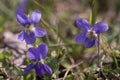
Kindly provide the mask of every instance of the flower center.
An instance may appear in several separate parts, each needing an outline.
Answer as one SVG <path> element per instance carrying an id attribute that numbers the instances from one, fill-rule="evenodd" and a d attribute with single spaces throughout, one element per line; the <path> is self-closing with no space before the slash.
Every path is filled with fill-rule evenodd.
<path id="1" fill-rule="evenodd" d="M 44 64 L 44 59 L 40 59 L 38 62 L 42 64 Z"/>
<path id="2" fill-rule="evenodd" d="M 33 32 L 35 28 L 34 29 L 34 25 L 30 25 L 26 27 L 25 30 L 29 35 L 31 31 L 32 32 Z"/>
<path id="3" fill-rule="evenodd" d="M 97 35 L 95 31 L 93 30 L 88 30 L 87 37 L 91 40 L 93 40 L 96 36 L 97 38 Z"/>

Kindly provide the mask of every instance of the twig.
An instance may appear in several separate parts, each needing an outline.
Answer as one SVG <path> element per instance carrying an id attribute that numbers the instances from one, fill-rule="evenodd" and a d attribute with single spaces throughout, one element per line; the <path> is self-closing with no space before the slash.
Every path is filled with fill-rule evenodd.
<path id="1" fill-rule="evenodd" d="M 67 76 L 67 75 L 71 69 L 72 69 L 78 66 L 84 62 L 82 61 L 74 65 L 72 65 L 68 68 L 67 69 L 67 70 L 63 78 L 63 80 L 65 80 Z"/>

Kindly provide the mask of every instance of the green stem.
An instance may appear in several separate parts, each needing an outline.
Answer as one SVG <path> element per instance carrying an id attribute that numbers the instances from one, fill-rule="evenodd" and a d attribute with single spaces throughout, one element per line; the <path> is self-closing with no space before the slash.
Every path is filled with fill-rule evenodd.
<path id="1" fill-rule="evenodd" d="M 91 7 L 92 9 L 90 17 L 90 22 L 92 26 L 95 24 L 97 16 L 97 10 L 96 12 L 97 8 L 95 0 L 92 0 Z"/>
<path id="2" fill-rule="evenodd" d="M 46 24 L 46 27 L 54 33 L 57 34 L 55 30 L 50 26 L 49 25 L 44 19 L 41 19 L 42 22 L 45 26 Z"/>
<path id="3" fill-rule="evenodd" d="M 66 43 L 67 44 L 67 43 L 70 43 L 67 40 L 63 38 L 59 32 L 57 32 L 56 30 L 52 28 L 51 26 L 49 26 L 49 24 L 44 19 L 41 19 L 42 23 L 52 32 L 57 36 L 57 39 L 60 38 L 62 40 L 62 42 Z M 56 41 L 58 41 L 56 40 Z M 57 42 L 56 43 L 57 43 Z"/>

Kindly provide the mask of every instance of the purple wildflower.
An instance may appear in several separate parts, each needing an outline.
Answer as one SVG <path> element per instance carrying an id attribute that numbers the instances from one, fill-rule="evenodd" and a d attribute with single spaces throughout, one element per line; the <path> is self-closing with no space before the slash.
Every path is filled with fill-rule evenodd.
<path id="1" fill-rule="evenodd" d="M 40 76 L 42 76 L 47 72 L 51 75 L 52 74 L 52 70 L 48 65 L 44 63 L 44 60 L 48 52 L 48 46 L 45 44 L 43 43 L 36 48 L 29 48 L 28 53 L 29 58 L 33 61 L 35 62 L 27 66 L 24 70 L 24 74 L 26 74 L 30 72 L 30 70 L 32 70 L 34 68 L 36 72 L 36 76 L 42 77 Z"/>
<path id="2" fill-rule="evenodd" d="M 24 30 L 22 30 L 18 36 L 18 39 L 22 41 L 22 40 L 26 40 L 24 41 L 28 44 L 31 44 L 35 42 L 37 36 L 38 37 L 42 37 L 46 35 L 46 31 L 44 29 L 40 28 L 35 28 L 35 25 L 39 22 L 41 18 L 41 14 L 40 11 L 36 10 L 32 12 L 31 16 L 27 16 L 27 15 L 24 11 L 23 9 L 18 7 L 17 11 L 16 12 L 16 16 L 17 20 L 20 24 L 24 26 Z"/>
<path id="3" fill-rule="evenodd" d="M 75 36 L 75 41 L 79 43 L 83 43 L 85 46 L 85 47 L 89 48 L 93 46 L 97 43 L 97 34 L 103 33 L 104 32 L 108 30 L 108 25 L 107 24 L 103 22 L 99 22 L 94 25 L 94 27 L 90 27 L 92 26 L 88 23 L 88 21 L 84 19 L 79 19 L 76 21 L 76 25 L 79 26 L 77 27 L 83 30 L 84 31 L 80 33 Z"/>

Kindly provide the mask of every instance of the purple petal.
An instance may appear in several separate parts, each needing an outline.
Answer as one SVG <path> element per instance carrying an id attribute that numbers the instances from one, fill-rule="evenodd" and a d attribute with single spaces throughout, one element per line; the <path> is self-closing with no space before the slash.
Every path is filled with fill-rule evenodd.
<path id="1" fill-rule="evenodd" d="M 39 45 L 37 49 L 38 50 L 40 55 L 40 59 L 44 59 L 46 56 L 48 52 L 48 48 L 47 44 L 43 43 Z"/>
<path id="2" fill-rule="evenodd" d="M 44 75 L 46 71 L 45 70 L 43 64 L 37 64 L 35 67 L 36 72 L 36 76 L 40 76 L 40 77 Z"/>
<path id="3" fill-rule="evenodd" d="M 76 25 L 81 29 L 85 31 L 88 31 L 90 28 L 91 27 L 89 23 L 86 19 L 79 19 L 76 21 Z"/>
<path id="4" fill-rule="evenodd" d="M 40 28 L 35 28 L 35 31 L 34 29 L 35 36 L 40 37 L 42 37 L 46 35 L 46 31 L 44 29 Z"/>
<path id="5" fill-rule="evenodd" d="M 32 32 L 25 32 L 24 37 L 25 40 L 27 44 L 31 44 L 35 42 L 36 38 L 35 39 L 35 34 Z"/>
<path id="6" fill-rule="evenodd" d="M 49 73 L 51 76 L 52 74 L 52 70 L 47 64 L 43 64 L 44 66 L 45 71 Z"/>
<path id="7" fill-rule="evenodd" d="M 28 55 L 31 60 L 38 60 L 39 58 L 38 52 L 36 48 L 29 48 L 28 51 Z"/>
<path id="8" fill-rule="evenodd" d="M 27 74 L 28 73 L 34 68 L 35 64 L 31 64 L 27 66 L 24 70 L 24 74 Z"/>
<path id="9" fill-rule="evenodd" d="M 86 48 L 89 48 L 95 45 L 96 39 L 95 37 L 93 40 L 92 40 L 88 38 L 87 37 L 84 43 Z"/>
<path id="10" fill-rule="evenodd" d="M 21 0 L 19 5 L 17 9 L 17 10 L 20 9 L 24 11 L 25 11 L 25 7 L 27 3 L 27 0 Z"/>
<path id="11" fill-rule="evenodd" d="M 98 34 L 102 33 L 108 30 L 108 25 L 106 23 L 102 22 L 99 22 L 95 24 L 94 27 L 94 31 Z"/>
<path id="12" fill-rule="evenodd" d="M 85 41 L 86 37 L 86 33 L 84 32 L 82 33 L 80 33 L 75 36 L 75 41 L 79 43 L 83 43 Z"/>
<path id="13" fill-rule="evenodd" d="M 16 12 L 16 16 L 17 20 L 21 25 L 25 26 L 29 25 L 28 17 L 27 16 L 24 12 L 19 6 Z"/>
<path id="14" fill-rule="evenodd" d="M 18 38 L 20 41 L 24 40 L 24 37 L 25 31 L 23 30 L 19 33 Z"/>
<path id="15" fill-rule="evenodd" d="M 30 17 L 30 20 L 33 24 L 37 24 L 40 20 L 41 18 L 41 14 L 39 10 L 35 10 L 34 13 L 33 11 Z"/>

